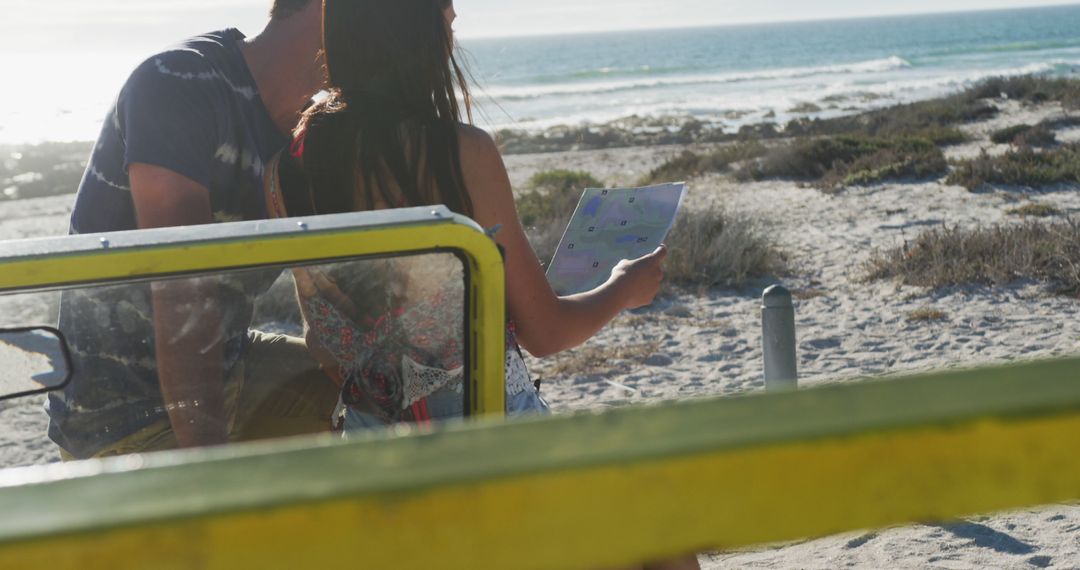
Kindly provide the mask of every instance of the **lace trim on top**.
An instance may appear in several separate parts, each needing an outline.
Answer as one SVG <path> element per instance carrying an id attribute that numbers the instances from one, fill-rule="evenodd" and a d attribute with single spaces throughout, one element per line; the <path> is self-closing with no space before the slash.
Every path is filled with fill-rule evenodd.
<path id="1" fill-rule="evenodd" d="M 429 326 L 438 308 L 445 308 L 444 299 L 435 302 L 427 301 L 397 313 L 384 315 L 370 330 L 362 331 L 330 302 L 319 296 L 302 299 L 308 307 L 312 327 L 325 347 L 339 364 L 339 371 L 347 383 L 346 403 L 352 405 L 368 399 L 390 419 L 442 388 L 447 386 L 459 393 L 463 392 L 464 371 L 459 360 L 450 367 L 427 366 L 417 360 L 438 363 L 450 363 L 449 357 L 459 352 L 455 343 L 441 348 L 450 350 L 440 355 L 420 348 L 422 338 L 426 337 L 420 321 Z M 526 365 L 519 351 L 514 330 L 511 324 L 506 331 L 505 374 L 505 393 L 509 399 L 534 388 Z"/>
<path id="2" fill-rule="evenodd" d="M 531 379 L 526 365 L 518 349 L 512 330 L 508 330 L 506 346 L 505 373 L 505 388 L 507 397 L 513 397 L 528 390 L 536 389 Z"/>
<path id="3" fill-rule="evenodd" d="M 463 367 L 447 370 L 423 365 L 408 357 L 404 356 L 402 362 L 405 400 L 402 407 L 405 409 L 436 392 L 443 387 L 449 387 L 459 393 L 463 393 Z M 508 335 L 505 356 L 505 390 L 507 398 L 511 398 L 529 390 L 535 389 L 529 374 L 526 364 L 518 351 L 514 337 L 508 330 Z"/>
<path id="4" fill-rule="evenodd" d="M 449 387 L 458 392 L 463 392 L 463 367 L 447 370 L 423 365 L 405 355 L 402 360 L 402 366 L 404 386 L 404 400 L 401 409 L 406 409 L 429 396 L 444 387 Z"/>

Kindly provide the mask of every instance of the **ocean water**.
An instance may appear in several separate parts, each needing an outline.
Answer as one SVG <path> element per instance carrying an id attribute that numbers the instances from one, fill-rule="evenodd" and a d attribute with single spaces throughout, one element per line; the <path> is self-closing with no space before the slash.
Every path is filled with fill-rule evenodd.
<path id="1" fill-rule="evenodd" d="M 828 116 L 942 95 L 992 76 L 1037 73 L 1064 75 L 1080 73 L 1080 6 L 936 15 L 556 37 L 480 40 L 461 42 L 471 56 L 470 67 L 480 84 L 477 94 L 488 126 L 537 129 L 559 124 L 600 123 L 635 115 L 644 117 L 691 116 L 729 128 L 770 120 L 782 123 L 795 116 Z"/>
<path id="2" fill-rule="evenodd" d="M 1080 10 L 1078 6 L 940 15 L 529 38 L 461 40 L 471 72 L 477 80 L 478 122 L 485 127 L 536 130 L 560 124 L 601 123 L 628 117 L 695 117 L 730 129 L 767 120 L 782 123 L 795 116 L 828 116 L 942 95 L 991 76 L 1036 73 L 1067 75 L 1080 72 Z M 108 107 L 130 70 L 149 53 L 75 49 L 33 56 L 0 53 L 0 69 L 9 80 L 0 92 L 0 143 L 95 139 Z"/>

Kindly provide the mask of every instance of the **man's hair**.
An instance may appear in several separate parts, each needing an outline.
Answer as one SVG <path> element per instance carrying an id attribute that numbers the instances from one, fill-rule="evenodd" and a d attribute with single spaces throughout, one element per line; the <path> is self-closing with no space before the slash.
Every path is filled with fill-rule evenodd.
<path id="1" fill-rule="evenodd" d="M 302 10 L 311 0 L 274 0 L 270 15 L 272 19 L 279 19 L 286 18 Z"/>

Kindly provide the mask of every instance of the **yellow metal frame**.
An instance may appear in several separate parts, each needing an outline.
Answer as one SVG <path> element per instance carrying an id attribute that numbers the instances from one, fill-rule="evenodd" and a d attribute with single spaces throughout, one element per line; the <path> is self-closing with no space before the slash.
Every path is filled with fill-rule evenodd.
<path id="1" fill-rule="evenodd" d="M 0 568 L 287 568 L 345 564 L 368 568 L 592 568 L 618 566 L 714 548 L 724 549 L 911 522 L 943 521 L 970 514 L 1080 499 L 1080 381 L 1076 381 L 1077 359 L 857 384 L 771 396 L 684 403 L 503 425 L 471 425 L 419 436 L 347 443 L 309 441 L 127 458 L 0 473 Z"/>
<path id="2" fill-rule="evenodd" d="M 504 414 L 505 281 L 503 260 L 495 243 L 474 223 L 445 209 L 406 210 L 414 215 L 399 216 L 400 222 L 387 221 L 387 214 L 353 214 L 333 217 L 336 221 L 353 220 L 353 228 L 335 224 L 331 229 L 317 230 L 319 217 L 300 223 L 298 231 L 259 234 L 259 223 L 219 224 L 213 230 L 236 228 L 225 237 L 210 239 L 201 238 L 210 228 L 186 228 L 144 233 L 168 237 L 159 241 L 149 236 L 142 246 L 136 232 L 100 236 L 103 247 L 97 249 L 77 248 L 75 252 L 49 253 L 49 249 L 63 250 L 64 242 L 81 238 L 64 238 L 41 241 L 48 246 L 26 250 L 44 249 L 44 254 L 0 258 L 0 291 L 9 292 L 138 279 L 147 279 L 264 266 L 298 266 L 319 262 L 441 251 L 460 253 L 470 279 L 468 332 L 471 336 L 471 412 L 475 415 L 500 416 Z M 113 241 L 130 245 L 112 246 Z"/>
<path id="3" fill-rule="evenodd" d="M 1062 360 L 848 385 L 781 395 L 682 403 L 509 424 L 479 422 L 403 438 L 385 434 L 347 443 L 329 436 L 0 471 L 0 568 L 283 568 L 346 564 L 369 568 L 589 568 L 621 566 L 715 548 L 726 549 L 912 522 L 941 521 L 972 514 L 1080 499 L 1080 360 Z M 249 267 L 287 265 L 397 253 L 458 251 L 469 261 L 473 331 L 485 331 L 474 344 L 475 408 L 493 418 L 502 413 L 504 295 L 502 257 L 481 230 L 459 218 L 427 222 L 415 215 L 406 223 L 381 222 L 365 228 L 326 227 L 320 230 L 234 235 L 199 241 L 197 228 L 144 243 L 134 236 L 114 236 L 121 247 L 97 252 L 83 245 L 64 251 L 64 241 L 13 248 L 24 253 L 0 259 L 0 290 L 31 289 Z"/>

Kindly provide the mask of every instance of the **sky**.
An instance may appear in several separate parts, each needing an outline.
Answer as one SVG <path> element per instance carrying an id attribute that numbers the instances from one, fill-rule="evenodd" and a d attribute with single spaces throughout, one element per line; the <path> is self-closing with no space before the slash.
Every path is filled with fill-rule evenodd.
<path id="1" fill-rule="evenodd" d="M 462 37 L 475 37 L 558 34 L 584 32 L 708 26 L 783 21 L 867 17 L 889 15 L 1031 7 L 1051 5 L 1076 4 L 1075 0 L 765 0 L 454 0 L 461 19 L 456 29 Z"/>
<path id="2" fill-rule="evenodd" d="M 759 22 L 860 17 L 897 14 L 1027 7 L 1056 4 L 1075 4 L 1075 0 L 454 0 L 460 17 L 456 28 L 460 38 L 560 34 L 599 31 L 719 25 Z M 35 54 L 69 51 L 75 46 L 84 51 L 123 51 L 150 52 L 184 37 L 233 25 L 248 33 L 256 33 L 264 25 L 271 0 L 0 0 L 0 57 L 31 53 Z"/>

